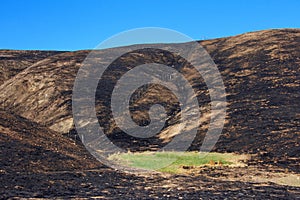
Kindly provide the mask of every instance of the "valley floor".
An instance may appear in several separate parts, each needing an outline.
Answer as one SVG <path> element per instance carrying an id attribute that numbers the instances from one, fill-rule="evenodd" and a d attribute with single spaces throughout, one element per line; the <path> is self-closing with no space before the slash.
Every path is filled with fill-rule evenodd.
<path id="1" fill-rule="evenodd" d="M 74 198 L 79 199 L 92 198 L 115 199 L 183 199 L 231 199 L 235 198 L 240 199 L 295 199 L 300 198 L 299 187 L 277 184 L 273 182 L 278 175 L 283 177 L 288 175 L 287 173 L 274 168 L 252 166 L 248 167 L 232 168 L 225 167 L 209 168 L 187 175 L 174 175 L 157 173 L 133 175 L 133 174 L 122 173 L 105 167 L 99 169 L 83 171 L 62 171 L 34 173 L 32 172 L 9 173 L 1 172 L 0 193 L 1 198 L 15 197 L 15 199 L 27 197 L 46 198 Z M 291 175 L 292 179 L 297 177 L 297 175 Z"/>

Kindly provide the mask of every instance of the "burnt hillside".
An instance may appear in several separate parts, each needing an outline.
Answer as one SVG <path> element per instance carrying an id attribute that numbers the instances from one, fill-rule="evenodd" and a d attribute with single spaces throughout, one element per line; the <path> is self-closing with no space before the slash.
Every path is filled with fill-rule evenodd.
<path id="1" fill-rule="evenodd" d="M 231 37 L 204 41 L 200 41 L 201 45 L 206 49 L 216 63 L 224 81 L 228 101 L 226 123 L 219 141 L 214 150 L 219 151 L 260 154 L 257 156 L 274 164 L 290 164 L 294 169 L 299 160 L 300 148 L 299 144 L 300 126 L 299 102 L 300 94 L 300 53 L 299 49 L 300 41 L 300 29 L 283 29 L 254 32 Z M 3 83 L 0 87 L 1 92 L 0 99 L 4 109 L 63 134 L 74 132 L 71 105 L 72 90 L 75 77 L 78 70 L 89 51 L 63 52 L 21 52 L 8 50 L 1 53 L 2 59 L 9 59 L 10 68 L 3 67 L 1 79 Z M 189 66 L 174 55 L 160 52 L 142 51 L 126 55 L 115 61 L 110 67 L 115 70 L 104 78 L 107 87 L 98 88 L 97 110 L 100 123 L 106 130 L 110 138 L 123 147 L 135 149 L 147 147 L 154 148 L 168 142 L 171 138 L 178 119 L 178 112 L 169 106 L 170 118 L 162 132 L 150 140 L 135 140 L 122 132 L 111 122 L 112 116 L 109 110 L 109 94 L 118 77 L 133 67 L 146 61 L 150 61 L 168 65 Z M 168 92 L 158 92 L 162 89 L 150 86 L 142 97 L 135 102 L 137 108 L 133 116 L 138 122 L 147 122 L 147 110 L 143 109 L 147 104 L 155 102 L 167 105 L 169 103 L 176 107 L 176 99 Z M 203 115 L 205 123 L 209 118 L 209 95 L 204 84 L 200 79 L 193 84 L 199 89 L 198 100 L 203 107 Z M 198 150 L 208 125 L 204 123 L 190 149 Z M 102 63 L 108 57 L 120 50 L 116 48 L 99 51 L 103 58 Z"/>

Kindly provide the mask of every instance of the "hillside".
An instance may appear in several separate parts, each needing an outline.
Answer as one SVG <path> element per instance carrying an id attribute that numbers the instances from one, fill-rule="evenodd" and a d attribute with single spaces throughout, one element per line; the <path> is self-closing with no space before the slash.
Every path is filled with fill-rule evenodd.
<path id="1" fill-rule="evenodd" d="M 216 151 L 232 151 L 254 153 L 267 152 L 269 157 L 278 157 L 277 160 L 287 156 L 299 158 L 299 107 L 300 85 L 299 76 L 300 53 L 297 48 L 300 43 L 300 32 L 296 29 L 288 29 L 286 30 L 274 30 L 249 33 L 243 35 L 200 42 L 210 54 L 220 70 L 226 89 L 228 105 L 226 123 L 219 142 L 216 147 Z M 4 107 L 26 118 L 46 126 L 61 133 L 67 133 L 73 129 L 71 102 L 71 97 L 74 79 L 81 63 L 87 55 L 89 51 L 79 51 L 63 53 L 49 57 L 32 65 L 5 82 L 0 88 L 2 92 L 0 98 Z M 106 102 L 114 82 L 111 73 L 108 78 L 109 83 L 107 88 L 99 88 L 101 98 L 97 104 L 100 115 L 104 113 L 99 119 L 104 126 L 112 119 Z M 120 67 L 114 72 L 115 76 L 139 64 L 135 54 L 131 54 L 118 60 L 113 64 Z M 159 52 L 146 52 L 142 55 L 143 60 L 148 60 L 170 64 L 175 57 L 171 55 L 158 56 Z M 161 103 L 170 97 L 170 92 L 165 95 L 157 95 L 156 90 L 150 88 L 146 97 L 159 96 L 156 101 Z M 198 98 L 203 107 L 207 108 L 205 112 L 209 112 L 208 93 L 198 93 Z M 169 140 L 168 131 L 173 129 L 169 126 L 175 123 L 170 121 L 170 125 L 164 129 L 162 138 L 154 141 L 160 144 Z M 115 139 L 124 141 L 127 136 L 123 134 L 113 125 L 109 125 L 109 132 L 119 132 L 115 135 Z M 202 139 L 201 133 L 205 132 L 205 126 L 198 137 L 194 142 L 191 149 L 198 149 Z M 110 50 L 103 50 L 102 54 L 109 56 Z M 136 118 L 141 120 L 144 113 L 139 113 Z M 200 83 L 197 88 L 205 88 L 205 84 Z M 151 141 L 140 141 L 143 145 L 151 143 Z M 133 148 L 133 143 L 126 145 Z"/>
<path id="2" fill-rule="evenodd" d="M 261 197 L 270 198 L 274 192 L 277 198 L 293 198 L 297 196 L 296 192 L 297 188 L 274 185 L 262 181 L 262 185 L 252 181 L 230 181 L 232 177 L 249 175 L 255 177 L 256 170 L 299 173 L 300 153 L 300 29 L 279 29 L 248 33 L 231 37 L 199 41 L 211 56 L 221 73 L 226 91 L 227 107 L 225 125 L 219 140 L 213 150 L 217 152 L 234 152 L 240 154 L 252 154 L 252 158 L 248 163 L 250 169 L 236 169 L 219 169 L 202 172 L 196 176 L 171 176 L 172 183 L 166 177 L 156 174 L 151 177 L 142 177 L 114 171 L 97 162 L 84 148 L 78 138 L 73 122 L 72 109 L 72 93 L 75 77 L 84 60 L 90 51 L 86 50 L 70 52 L 0 50 L 0 145 L 1 149 L 0 166 L 3 188 L 0 192 L 4 197 L 15 196 L 31 197 L 34 189 L 23 180 L 35 179 L 44 185 L 33 186 L 40 192 L 34 196 L 63 197 L 71 197 L 78 189 L 76 197 L 86 197 L 86 192 L 92 190 L 92 194 L 112 198 L 118 191 L 128 198 L 135 193 L 141 197 L 165 195 L 161 180 L 170 191 L 167 195 L 176 198 L 185 194 L 186 198 L 217 196 L 227 192 L 235 198 L 239 191 L 228 192 L 228 187 L 244 189 L 240 198 L 249 197 L 262 191 Z M 131 110 L 132 118 L 139 124 L 149 124 L 148 110 L 150 105 L 158 103 L 165 106 L 168 114 L 168 119 L 164 128 L 160 133 L 148 139 L 138 139 L 128 135 L 118 128 L 114 122 L 110 108 L 111 93 L 117 81 L 124 73 L 138 65 L 150 62 L 160 63 L 180 69 L 185 67 L 189 70 L 189 65 L 176 55 L 158 50 L 141 49 L 124 55 L 113 62 L 100 81 L 96 92 L 96 109 L 99 122 L 108 136 L 116 145 L 132 151 L 154 150 L 173 140 L 180 117 L 177 99 L 169 90 L 156 85 L 149 85 L 138 90 L 132 100 Z M 208 89 L 202 78 L 194 76 L 193 71 L 187 71 L 185 75 L 197 91 L 197 98 L 202 108 L 201 118 L 203 125 L 198 129 L 198 133 L 189 150 L 199 150 L 208 127 L 210 116 L 210 101 Z M 124 48 L 130 50 L 131 46 L 99 50 L 103 63 L 108 63 L 106 59 Z M 196 190 L 199 183 L 205 188 L 215 188 L 209 192 Z M 216 178 L 228 176 L 230 180 L 220 181 Z M 18 187 L 23 187 L 25 193 L 18 193 Z M 146 189 L 148 183 L 156 187 Z M 96 181 L 95 176 L 104 178 Z M 108 186 L 109 182 L 113 182 L 113 186 Z M 12 193 L 7 193 L 5 187 Z M 53 182 L 60 182 L 56 186 Z"/>
<path id="3" fill-rule="evenodd" d="M 0 158 L 1 168 L 1 173 L 20 172 L 36 172 L 53 171 L 76 170 L 84 169 L 88 168 L 92 169 L 101 166 L 82 146 L 76 144 L 71 140 L 38 124 L 6 111 L 0 110 L 1 115 L 0 116 L 0 142 L 1 154 Z"/>
<path id="4" fill-rule="evenodd" d="M 1 84 L 5 81 L 11 78 L 15 75 L 22 71 L 26 68 L 37 62 L 46 58 L 53 55 L 63 53 L 60 51 L 30 51 L 22 50 L 24 51 L 12 50 L 0 50 L 0 84 Z"/>

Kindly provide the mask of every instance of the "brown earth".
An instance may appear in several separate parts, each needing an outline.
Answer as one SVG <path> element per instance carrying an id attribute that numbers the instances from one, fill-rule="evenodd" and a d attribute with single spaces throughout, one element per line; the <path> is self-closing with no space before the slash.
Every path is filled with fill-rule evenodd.
<path id="1" fill-rule="evenodd" d="M 77 145 L 69 138 L 65 137 L 58 133 L 31 121 L 7 111 L 0 110 L 0 129 L 1 133 L 0 137 L 1 157 L 1 173 L 17 172 L 30 172 L 59 171 L 76 169 L 95 168 L 101 165 L 86 151 L 82 145 Z"/>
<path id="2" fill-rule="evenodd" d="M 0 84 L 16 75 L 17 74 L 33 64 L 50 56 L 57 54 L 64 53 L 61 51 L 31 51 L 25 50 L 21 51 L 17 50 L 0 50 Z"/>
<path id="3" fill-rule="evenodd" d="M 0 132 L 1 158 L 0 162 L 1 178 L 1 188 L 0 195 L 4 198 L 16 196 L 23 197 L 85 197 L 122 198 L 173 198 L 196 199 L 240 198 L 244 199 L 263 198 L 279 198 L 294 199 L 299 197 L 298 187 L 277 185 L 263 175 L 274 172 L 299 174 L 300 138 L 299 102 L 300 96 L 300 50 L 300 29 L 283 29 L 258 32 L 199 42 L 209 53 L 217 65 L 225 85 L 228 103 L 226 121 L 221 137 L 214 150 L 220 152 L 231 152 L 253 154 L 253 158 L 248 163 L 249 168 L 226 169 L 228 168 L 202 170 L 189 176 L 157 174 L 145 175 L 134 175 L 116 171 L 106 167 L 95 161 L 84 148 L 80 142 L 66 137 L 68 135 L 76 136 L 73 123 L 71 104 L 73 83 L 78 70 L 89 51 L 63 52 L 23 51 L 14 51 L 6 50 L 0 51 L 1 80 L 3 84 L 0 86 L 2 107 L 0 119 Z M 172 129 L 178 122 L 179 113 L 176 107 L 176 99 L 167 91 L 154 85 L 143 89 L 141 96 L 133 102 L 133 118 L 140 124 L 148 123 L 147 104 L 160 103 L 167 106 L 169 118 L 163 131 L 155 137 L 147 140 L 137 140 L 119 130 L 111 120 L 112 116 L 108 106 L 110 93 L 118 77 L 133 67 L 146 62 L 156 62 L 189 70 L 189 65 L 171 53 L 149 50 L 142 50 L 123 56 L 110 65 L 111 71 L 100 81 L 106 81 L 106 88 L 98 84 L 97 101 L 97 112 L 100 124 L 104 127 L 110 139 L 120 146 L 133 150 L 142 150 L 162 146 L 172 138 Z M 200 78 L 192 84 L 197 88 L 198 101 L 203 107 L 204 123 L 207 123 L 210 108 L 209 97 L 205 83 Z M 190 150 L 197 150 L 201 144 L 207 126 L 201 126 Z M 116 48 L 99 52 L 105 58 L 120 50 Z M 245 174 L 258 178 L 254 179 L 244 178 Z M 187 72 L 187 76 L 192 80 L 192 75 Z"/>

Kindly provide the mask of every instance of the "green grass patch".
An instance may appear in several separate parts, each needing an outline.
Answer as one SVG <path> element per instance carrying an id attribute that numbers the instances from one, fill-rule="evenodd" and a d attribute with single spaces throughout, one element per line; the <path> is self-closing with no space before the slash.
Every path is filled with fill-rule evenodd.
<path id="1" fill-rule="evenodd" d="M 140 153 L 128 153 L 114 154 L 108 158 L 122 165 L 125 165 L 129 167 L 150 170 L 155 170 L 163 172 L 174 173 L 179 173 L 188 171 L 189 169 L 193 169 L 197 167 L 206 166 L 228 166 L 232 165 L 232 166 L 240 164 L 240 160 L 244 160 L 246 159 L 245 155 L 238 155 L 230 153 L 210 153 L 188 152 L 144 152 Z"/>

